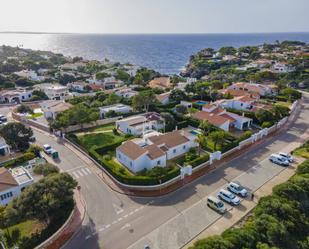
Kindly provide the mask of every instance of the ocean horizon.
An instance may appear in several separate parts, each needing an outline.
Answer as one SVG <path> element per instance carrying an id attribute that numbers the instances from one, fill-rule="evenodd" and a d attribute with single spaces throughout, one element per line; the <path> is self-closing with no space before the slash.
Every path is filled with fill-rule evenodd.
<path id="1" fill-rule="evenodd" d="M 200 33 L 192 34 L 168 34 L 164 33 L 150 34 L 95 34 L 61 33 L 21 32 L 0 32 L 0 45 L 18 46 L 36 50 L 47 50 L 57 53 L 61 53 L 67 56 L 81 56 L 85 59 L 89 59 L 102 60 L 106 58 L 114 62 L 131 63 L 140 66 L 144 66 L 158 71 L 163 74 L 178 74 L 185 66 L 189 60 L 190 56 L 202 49 L 209 47 L 217 49 L 223 46 L 231 46 L 238 47 L 248 45 L 257 45 L 265 43 L 274 43 L 275 41 L 294 40 L 309 42 L 309 32 L 277 33 L 218 33 L 204 34 Z"/>

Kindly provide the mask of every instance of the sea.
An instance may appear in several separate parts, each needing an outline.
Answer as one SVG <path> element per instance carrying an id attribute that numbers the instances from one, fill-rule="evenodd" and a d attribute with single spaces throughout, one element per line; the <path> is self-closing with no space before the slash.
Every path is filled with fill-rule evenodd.
<path id="1" fill-rule="evenodd" d="M 106 58 L 114 62 L 129 63 L 150 68 L 155 70 L 163 74 L 178 74 L 185 66 L 188 63 L 190 56 L 204 48 L 212 48 L 217 49 L 223 46 L 231 46 L 238 47 L 248 45 L 257 45 L 265 43 L 274 43 L 275 41 L 292 40 L 296 40 L 309 43 L 309 33 L 274 33 L 242 34 L 57 34 L 35 33 L 0 33 L 0 45 L 18 46 L 38 50 L 46 50 L 61 53 L 67 56 L 81 56 L 85 59 L 91 59 L 102 60 Z"/>

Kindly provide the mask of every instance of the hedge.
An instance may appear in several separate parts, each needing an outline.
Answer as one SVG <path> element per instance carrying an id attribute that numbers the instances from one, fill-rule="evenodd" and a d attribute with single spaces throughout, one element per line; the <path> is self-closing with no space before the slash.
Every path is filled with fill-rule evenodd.
<path id="1" fill-rule="evenodd" d="M 96 150 L 97 149 L 92 148 L 89 152 L 89 155 L 93 158 L 101 165 L 111 174 L 119 181 L 122 183 L 130 185 L 155 185 L 160 184 L 160 182 L 159 178 L 157 178 L 146 176 L 127 175 L 119 170 L 116 170 L 119 166 L 115 161 L 111 160 L 109 161 L 104 159 Z M 165 182 L 179 175 L 180 174 L 180 170 L 179 168 L 175 168 L 172 170 L 166 175 L 161 178 L 161 183 Z"/>
<path id="2" fill-rule="evenodd" d="M 20 165 L 26 162 L 35 158 L 37 156 L 33 153 L 31 152 L 27 152 L 22 155 L 16 158 L 9 161 L 5 162 L 0 165 L 1 167 L 10 168 L 14 167 L 18 165 Z"/>
<path id="3" fill-rule="evenodd" d="M 191 165 L 192 167 L 193 168 L 200 165 L 200 164 L 204 163 L 208 161 L 210 156 L 208 155 L 210 154 L 206 154 L 204 155 L 199 157 L 191 161 L 185 163 L 188 165 Z"/>

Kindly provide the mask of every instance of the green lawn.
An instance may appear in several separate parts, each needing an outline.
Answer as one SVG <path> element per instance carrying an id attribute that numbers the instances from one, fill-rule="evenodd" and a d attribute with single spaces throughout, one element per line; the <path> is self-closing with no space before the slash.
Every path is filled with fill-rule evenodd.
<path id="1" fill-rule="evenodd" d="M 286 107 L 290 107 L 291 106 L 291 102 L 290 102 L 276 101 L 275 105 L 281 105 Z"/>
<path id="2" fill-rule="evenodd" d="M 32 114 L 26 118 L 33 119 L 38 118 L 43 116 L 43 113 L 34 113 Z"/>
<path id="3" fill-rule="evenodd" d="M 18 229 L 20 232 L 21 237 L 30 237 L 31 235 L 32 234 L 38 231 L 40 231 L 44 228 L 43 224 L 38 221 L 34 220 L 30 220 L 23 222 L 10 227 L 8 229 L 10 233 L 15 229 Z"/>
<path id="4" fill-rule="evenodd" d="M 309 141 L 303 145 L 295 150 L 293 151 L 293 155 L 303 157 L 307 159 L 309 159 Z"/>
<path id="5" fill-rule="evenodd" d="M 108 132 L 104 133 L 88 134 L 78 136 L 77 135 L 79 144 L 88 150 L 90 150 L 91 147 L 96 146 L 100 147 L 106 145 L 118 142 L 123 141 L 125 140 L 124 136 L 118 135 L 114 135 L 113 132 Z"/>

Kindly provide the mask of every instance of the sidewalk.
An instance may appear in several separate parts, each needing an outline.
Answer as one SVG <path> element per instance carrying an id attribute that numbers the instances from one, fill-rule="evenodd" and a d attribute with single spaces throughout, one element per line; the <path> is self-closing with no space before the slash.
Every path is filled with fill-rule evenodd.
<path id="1" fill-rule="evenodd" d="M 249 200 L 245 198 L 241 203 L 244 208 L 240 209 L 233 208 L 229 211 L 228 215 L 224 215 L 219 219 L 209 226 L 201 233 L 191 241 L 182 248 L 188 248 L 191 246 L 193 246 L 196 241 L 211 236 L 216 235 L 220 235 L 224 231 L 232 227 L 236 224 L 255 208 L 257 204 L 261 197 L 267 196 L 272 193 L 272 188 L 277 185 L 287 181 L 291 176 L 293 176 L 296 170 L 297 166 L 293 165 L 282 171 L 278 175 L 274 177 L 254 192 L 254 201 Z M 304 159 L 298 158 L 296 163 L 301 163 Z"/>

